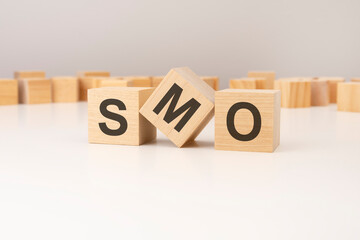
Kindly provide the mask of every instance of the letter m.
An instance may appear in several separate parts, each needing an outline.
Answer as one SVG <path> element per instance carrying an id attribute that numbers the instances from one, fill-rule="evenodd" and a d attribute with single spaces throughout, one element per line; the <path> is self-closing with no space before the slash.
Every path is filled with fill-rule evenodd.
<path id="1" fill-rule="evenodd" d="M 178 117 L 183 113 L 186 112 L 185 114 L 177 124 L 174 129 L 180 132 L 185 125 L 190 119 L 194 114 L 200 106 L 201 104 L 193 98 L 192 98 L 182 106 L 175 110 L 177 104 L 182 93 L 183 89 L 175 83 L 168 91 L 153 110 L 154 113 L 159 114 L 168 102 L 171 100 L 170 104 L 165 114 L 164 119 L 168 124 Z"/>

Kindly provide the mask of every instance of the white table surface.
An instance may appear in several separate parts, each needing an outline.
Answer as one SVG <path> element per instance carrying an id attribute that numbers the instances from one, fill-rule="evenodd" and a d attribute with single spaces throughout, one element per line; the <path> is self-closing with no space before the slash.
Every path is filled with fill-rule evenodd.
<path id="1" fill-rule="evenodd" d="M 191 147 L 180 149 L 176 147 L 163 135 L 159 133 L 157 142 L 141 146 L 93 145 L 87 143 L 87 103 L 60 104 L 0 106 L 0 239 L 77 239 L 167 239 L 277 239 L 317 239 L 360 239 L 360 113 L 337 112 L 335 106 L 300 109 L 281 109 L 281 143 L 275 153 L 254 153 L 218 151 L 214 150 L 214 121 L 210 122 Z"/>

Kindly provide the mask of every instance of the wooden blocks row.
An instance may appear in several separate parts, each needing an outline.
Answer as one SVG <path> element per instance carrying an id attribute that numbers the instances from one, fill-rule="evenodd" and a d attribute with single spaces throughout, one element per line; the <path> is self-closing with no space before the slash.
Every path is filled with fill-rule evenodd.
<path id="1" fill-rule="evenodd" d="M 356 112 L 360 112 L 360 82 L 352 82 L 350 83 L 340 83 L 339 82 L 337 91 L 338 91 L 337 99 L 337 103 L 338 111 Z"/>
<path id="2" fill-rule="evenodd" d="M 89 89 L 89 116 L 89 143 L 139 145 L 152 140 L 156 137 L 156 128 L 163 132 L 176 146 L 181 147 L 195 139 L 201 131 L 215 114 L 216 133 L 215 131 L 215 149 L 229 150 L 273 152 L 279 144 L 280 98 L 280 92 L 273 90 L 238 90 L 230 89 L 217 92 L 215 98 L 215 91 L 203 80 L 188 68 L 176 68 L 171 70 L 156 88 L 124 88 L 120 87 Z"/>
<path id="3" fill-rule="evenodd" d="M 266 89 L 267 87 L 267 80 L 264 78 L 260 78 L 260 77 L 258 78 L 247 78 L 231 79 L 229 82 L 229 87 L 232 89 Z"/>

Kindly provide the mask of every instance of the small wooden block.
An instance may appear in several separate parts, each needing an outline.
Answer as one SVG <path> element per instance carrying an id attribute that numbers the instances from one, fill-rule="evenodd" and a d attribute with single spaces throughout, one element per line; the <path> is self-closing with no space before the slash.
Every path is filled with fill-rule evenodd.
<path id="1" fill-rule="evenodd" d="M 348 83 L 340 83 L 338 84 L 337 95 L 337 103 L 338 111 L 355 112 L 360 112 L 360 83 L 355 82 L 352 82 Z"/>
<path id="2" fill-rule="evenodd" d="M 139 88 L 117 87 L 107 87 L 103 88 L 89 89 L 88 112 L 88 141 L 91 143 L 128 145 L 140 145 L 156 138 L 156 129 L 150 122 L 140 115 L 139 110 L 148 98 L 153 92 L 154 88 Z"/>
<path id="3" fill-rule="evenodd" d="M 0 79 L 0 105 L 13 105 L 18 104 L 18 81 L 14 79 Z"/>
<path id="4" fill-rule="evenodd" d="M 98 87 L 133 87 L 132 80 L 123 80 L 110 78 L 108 79 L 100 79 L 98 83 Z"/>
<path id="5" fill-rule="evenodd" d="M 104 71 L 81 71 L 77 73 L 77 76 L 80 77 L 110 77 L 110 72 Z"/>
<path id="6" fill-rule="evenodd" d="M 305 108 L 311 106 L 311 80 L 306 78 L 302 79 L 303 78 L 291 78 L 287 79 L 281 79 L 274 82 L 275 89 L 280 90 L 281 92 L 281 107 L 288 108 Z"/>
<path id="7" fill-rule="evenodd" d="M 87 96 L 88 90 L 93 88 L 97 88 L 99 83 L 98 82 L 98 78 L 94 77 L 79 77 L 79 97 L 80 101 L 87 101 Z"/>
<path id="8" fill-rule="evenodd" d="M 360 82 L 360 78 L 353 78 L 352 77 L 351 82 Z"/>
<path id="9" fill-rule="evenodd" d="M 248 72 L 248 77 L 253 78 L 265 78 L 266 80 L 266 84 L 265 89 L 274 89 L 274 83 L 276 75 L 275 72 L 270 72 L 272 71 L 267 72 L 257 71 L 250 71 L 252 72 Z"/>
<path id="10" fill-rule="evenodd" d="M 328 81 L 318 79 L 320 80 L 315 80 L 311 81 L 311 106 L 325 106 L 329 105 L 329 92 Z"/>
<path id="11" fill-rule="evenodd" d="M 280 140 L 280 91 L 276 90 L 252 90 L 230 89 L 215 92 L 215 149 L 220 150 L 229 150 L 259 152 L 273 152 L 279 144 Z"/>
<path id="12" fill-rule="evenodd" d="M 329 102 L 332 103 L 336 103 L 337 101 L 337 87 L 338 83 L 343 82 L 345 82 L 345 78 L 339 77 L 320 77 L 316 79 L 319 80 L 323 80 L 328 81 L 329 98 Z"/>
<path id="13" fill-rule="evenodd" d="M 131 80 L 133 84 L 133 87 L 152 87 L 152 78 L 148 76 L 126 76 L 128 77 L 124 77 L 124 79 L 129 80 Z"/>
<path id="14" fill-rule="evenodd" d="M 44 75 L 46 75 L 44 71 L 16 71 L 14 74 L 14 78 L 17 79 L 34 78 L 43 78 L 47 77 Z"/>
<path id="15" fill-rule="evenodd" d="M 211 87 L 216 91 L 219 90 L 219 77 L 215 76 L 201 76 L 203 77 L 199 77 L 204 81 Z"/>
<path id="16" fill-rule="evenodd" d="M 266 85 L 266 79 L 264 78 L 241 78 L 239 79 L 231 79 L 229 82 L 229 87 L 233 89 L 265 89 Z"/>
<path id="17" fill-rule="evenodd" d="M 51 103 L 52 97 L 51 83 L 50 79 L 36 78 L 28 78 L 24 79 L 19 79 L 19 95 L 20 103 L 33 104 Z"/>
<path id="18" fill-rule="evenodd" d="M 166 76 L 153 76 L 152 78 L 151 76 L 152 83 L 152 87 L 156 87 L 159 86 L 159 85 L 164 78 Z"/>
<path id="19" fill-rule="evenodd" d="M 52 98 L 53 102 L 57 103 L 64 102 L 75 102 L 79 101 L 79 82 L 77 77 L 53 77 L 52 79 L 51 77 L 52 89 Z"/>
<path id="20" fill-rule="evenodd" d="M 197 136 L 210 120 L 213 116 L 214 112 L 214 90 L 198 76 L 188 68 L 172 68 L 163 80 L 140 110 L 140 113 L 145 117 L 169 138 L 176 146 L 181 147 L 186 143 L 195 139 Z"/>

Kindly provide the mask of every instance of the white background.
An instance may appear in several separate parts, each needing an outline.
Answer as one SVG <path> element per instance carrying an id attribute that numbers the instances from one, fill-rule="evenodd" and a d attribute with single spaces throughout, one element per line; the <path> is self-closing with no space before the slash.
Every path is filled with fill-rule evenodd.
<path id="1" fill-rule="evenodd" d="M 27 70 L 38 69 L 45 70 L 49 76 L 60 75 L 73 75 L 79 70 L 109 70 L 114 75 L 164 75 L 173 67 L 188 66 L 200 75 L 219 75 L 221 79 L 221 88 L 227 87 L 229 78 L 245 76 L 248 70 L 275 70 L 279 77 L 306 76 L 328 76 L 359 77 L 360 47 L 360 0 L 270 0 L 224 0 L 220 1 L 208 0 L 183 0 L 179 1 L 165 0 L 148 1 L 144 0 L 65 0 L 58 1 L 41 0 L 0 0 L 0 77 L 11 77 L 14 70 Z"/>
<path id="2" fill-rule="evenodd" d="M 87 144 L 87 103 L 69 104 L 19 105 L 0 108 L 0 239 L 68 240 L 97 239 L 150 239 L 159 240 L 180 239 L 229 239 L 290 240 L 318 239 L 334 240 L 345 239 L 358 240 L 360 236 L 359 220 L 360 216 L 360 113 L 337 112 L 335 106 L 300 109 L 281 109 L 281 144 L 274 153 L 253 153 L 220 151 L 214 150 L 214 121 L 210 123 L 199 136 L 196 143 L 186 148 L 179 149 L 160 133 L 156 141 L 139 147 Z"/>

